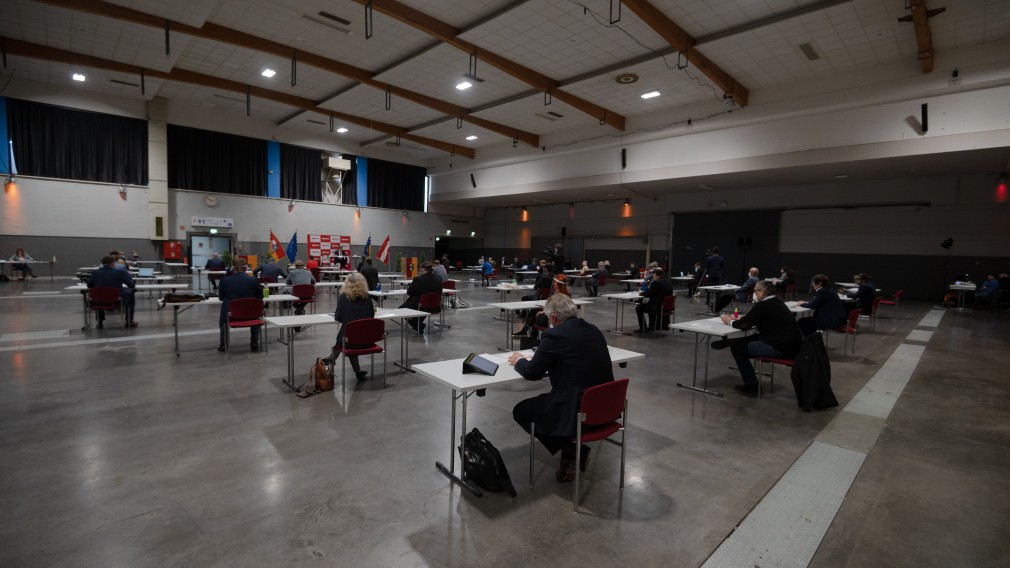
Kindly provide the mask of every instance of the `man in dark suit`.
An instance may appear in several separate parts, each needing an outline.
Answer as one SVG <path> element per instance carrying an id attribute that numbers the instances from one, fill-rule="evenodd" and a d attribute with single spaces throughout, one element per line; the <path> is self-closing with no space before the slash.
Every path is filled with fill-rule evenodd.
<path id="1" fill-rule="evenodd" d="M 440 278 L 433 273 L 432 263 L 426 261 L 421 264 L 421 273 L 413 279 L 407 289 L 407 297 L 404 303 L 399 306 L 401 308 L 418 309 L 421 296 L 428 293 L 436 293 L 441 294 L 442 290 L 442 283 Z M 424 331 L 425 325 L 420 318 L 412 318 L 407 320 L 408 324 L 415 330 Z"/>
<path id="2" fill-rule="evenodd" d="M 357 271 L 365 278 L 369 291 L 373 291 L 376 290 L 379 283 L 379 272 L 373 265 L 373 261 L 371 257 L 365 257 L 363 262 Z M 373 299 L 377 299 L 374 296 Z"/>
<path id="3" fill-rule="evenodd" d="M 576 434 L 577 418 L 583 393 L 587 388 L 614 380 L 609 353 L 605 338 L 598 328 L 576 316 L 576 307 L 571 298 L 563 294 L 554 294 L 546 301 L 544 309 L 551 326 L 542 336 L 539 346 L 531 359 L 525 359 L 521 353 L 513 352 L 508 361 L 525 380 L 535 381 L 549 375 L 552 388 L 550 392 L 519 402 L 513 409 L 513 418 L 528 433 L 532 424 L 536 424 L 535 435 L 553 456 L 560 450 L 562 454 L 556 477 L 558 481 L 571 481 L 574 477 L 575 444 L 568 438 Z M 589 455 L 589 448 L 584 446 L 581 451 L 582 461 L 580 467 L 584 471 Z"/>
<path id="4" fill-rule="evenodd" d="M 706 260 L 706 268 L 705 273 L 708 278 L 708 285 L 718 285 L 722 283 L 725 260 L 723 256 L 721 256 L 719 247 L 711 247 L 710 254 Z"/>
<path id="5" fill-rule="evenodd" d="M 829 330 L 834 329 L 846 323 L 846 313 L 841 300 L 836 292 L 830 288 L 830 280 L 825 274 L 818 274 L 812 278 L 812 285 L 815 290 L 815 296 L 811 301 L 800 304 L 800 307 L 809 308 L 815 310 L 814 315 L 798 319 L 798 323 L 805 338 L 818 330 Z"/>
<path id="6" fill-rule="evenodd" d="M 257 278 L 246 273 L 246 260 L 239 258 L 234 262 L 232 274 L 225 277 L 220 281 L 218 295 L 222 302 L 219 319 L 220 337 L 218 351 L 225 352 L 225 336 L 228 319 L 229 305 L 232 300 L 244 298 L 262 298 L 262 288 Z M 259 351 L 259 341 L 260 327 L 251 327 L 251 351 L 255 352 Z"/>
<path id="7" fill-rule="evenodd" d="M 635 307 L 639 325 L 638 329 L 639 333 L 646 333 L 645 314 L 649 314 L 650 324 L 650 329 L 655 329 L 659 324 L 657 319 L 663 303 L 663 298 L 674 295 L 671 281 L 666 277 L 663 269 L 657 266 L 652 271 L 652 278 L 646 291 L 639 293 L 643 298 L 641 303 Z"/>
<path id="8" fill-rule="evenodd" d="M 116 258 L 112 256 L 105 256 L 102 260 L 102 267 L 92 272 L 87 285 L 88 289 L 98 286 L 106 286 L 121 289 L 123 303 L 129 327 L 137 327 L 138 324 L 134 321 L 134 313 L 135 301 L 134 292 L 136 285 L 128 271 L 115 269 Z M 99 311 L 97 328 L 103 328 L 104 311 Z M 122 288 L 125 284 L 126 288 Z"/>
<path id="9" fill-rule="evenodd" d="M 261 266 L 254 271 L 254 275 L 260 278 L 267 279 L 272 283 L 278 282 L 278 277 L 283 278 L 287 278 L 287 273 L 283 268 L 272 259 L 268 259 L 267 264 Z"/>
<path id="10" fill-rule="evenodd" d="M 758 380 L 750 359 L 758 357 L 795 358 L 801 348 L 802 336 L 793 314 L 781 299 L 775 296 L 775 286 L 770 280 L 759 281 L 754 290 L 755 303 L 748 313 L 736 320 L 726 313 L 719 316 L 724 323 L 738 329 L 747 330 L 756 327 L 760 334 L 754 334 L 738 339 L 716 341 L 711 344 L 714 349 L 722 349 L 730 347 L 743 381 L 743 385 L 735 385 L 734 389 L 753 395 L 758 395 Z"/>
<path id="11" fill-rule="evenodd" d="M 226 270 L 226 264 L 223 259 L 222 260 L 217 252 L 212 252 L 211 257 L 207 261 L 204 268 L 207 271 L 221 271 Z M 220 275 L 208 275 L 208 280 L 212 286 L 212 290 L 217 290 L 217 284 L 223 277 Z"/>

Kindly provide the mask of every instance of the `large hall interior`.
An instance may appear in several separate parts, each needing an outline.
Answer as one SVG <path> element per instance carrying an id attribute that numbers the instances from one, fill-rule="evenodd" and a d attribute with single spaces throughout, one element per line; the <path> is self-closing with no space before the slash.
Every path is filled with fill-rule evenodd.
<path id="1" fill-rule="evenodd" d="M 1001 0 L 284 0 L 10 0 L 0 4 L 0 127 L 4 140 L 0 227 L 0 566 L 273 566 L 480 567 L 608 565 L 738 567 L 1006 566 L 1010 562 L 1008 333 L 1010 252 L 1010 2 Z M 512 418 L 517 402 L 550 391 L 549 380 L 511 380 L 479 390 L 455 385 L 438 364 L 477 354 L 499 362 L 498 376 L 516 373 L 502 358 L 518 347 L 524 312 L 512 305 L 539 277 L 524 268 L 561 249 L 577 315 L 605 336 L 616 378 L 628 378 L 625 447 L 596 441 L 578 485 L 554 479 L 559 462 Z M 764 365 L 759 396 L 741 390 L 738 363 L 697 326 L 721 312 L 746 314 L 757 304 L 745 299 L 714 311 L 720 293 L 691 275 L 718 250 L 724 261 L 723 283 L 790 276 L 793 286 L 778 295 L 800 303 L 815 297 L 814 276 L 824 275 L 845 294 L 867 276 L 878 303 L 846 331 L 821 330 L 837 407 L 802 409 L 792 367 Z M 287 283 L 271 281 L 261 348 L 251 351 L 249 330 L 236 329 L 220 353 L 217 273 L 207 261 L 220 256 L 231 266 L 320 262 L 308 323 L 294 324 Z M 335 361 L 335 389 L 302 398 L 293 389 L 334 346 L 340 290 L 367 252 L 380 274 L 385 353 L 362 359 L 362 380 Z M 442 470 L 461 471 L 461 435 L 475 427 L 497 447 L 517 494 L 472 491 Z M 86 282 L 111 252 L 125 256 L 137 281 L 132 328 L 126 310 L 112 311 L 99 329 Z M 422 263 L 445 258 L 452 287 L 421 334 L 395 314 Z M 635 294 L 651 262 L 673 279 L 675 302 L 656 328 L 637 333 Z M 578 271 L 583 263 L 609 272 L 596 293 Z M 202 294 L 204 302 L 174 306 L 167 294 Z M 484 285 L 483 261 L 494 261 L 494 279 Z"/>

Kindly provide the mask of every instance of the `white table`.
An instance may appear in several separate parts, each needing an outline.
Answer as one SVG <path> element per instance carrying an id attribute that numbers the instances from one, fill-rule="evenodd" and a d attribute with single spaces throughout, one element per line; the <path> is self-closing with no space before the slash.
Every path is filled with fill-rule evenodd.
<path id="1" fill-rule="evenodd" d="M 199 302 L 165 302 L 158 305 L 161 306 L 171 306 L 173 310 L 174 348 L 177 357 L 180 356 L 179 341 L 178 314 L 196 306 L 214 306 L 221 307 L 222 301 L 217 297 L 212 297 Z M 284 294 L 278 294 L 263 298 L 264 303 L 274 303 L 279 302 L 294 301 L 298 299 L 296 296 Z M 267 329 L 261 331 L 266 339 Z"/>
<path id="2" fill-rule="evenodd" d="M 715 311 L 715 304 L 712 300 L 712 296 L 714 293 L 717 297 L 726 293 L 735 293 L 740 287 L 739 285 L 729 284 L 720 284 L 722 285 L 706 286 L 700 286 L 696 289 L 706 292 L 706 304 L 710 309 L 708 313 L 712 315 L 717 315 Z"/>
<path id="3" fill-rule="evenodd" d="M 644 278 L 639 278 L 635 279 L 623 279 L 619 281 L 625 284 L 628 291 L 630 291 L 633 284 L 640 287 L 644 282 Z"/>
<path id="4" fill-rule="evenodd" d="M 518 285 L 501 284 L 489 287 L 488 290 L 493 290 L 499 292 L 500 298 L 499 302 L 506 302 L 506 296 L 511 294 L 512 291 L 518 291 L 526 293 L 534 289 L 533 285 Z"/>
<path id="5" fill-rule="evenodd" d="M 497 308 L 505 312 L 526 310 L 534 308 L 542 308 L 547 300 L 536 300 L 532 301 L 523 301 L 492 303 L 487 305 Z M 514 347 L 514 340 L 512 336 L 512 318 L 505 316 L 506 347 L 497 347 L 501 351 L 512 351 Z M 572 300 L 576 306 L 590 304 L 593 302 L 586 300 Z"/>
<path id="6" fill-rule="evenodd" d="M 696 279 L 692 276 L 675 276 L 671 277 L 671 281 L 678 282 L 685 286 L 688 285 Z"/>
<path id="7" fill-rule="evenodd" d="M 813 309 L 799 306 L 804 302 L 798 301 L 789 301 L 784 303 L 794 315 L 796 318 L 803 317 L 809 315 L 813 313 Z"/>
<path id="8" fill-rule="evenodd" d="M 272 317 L 264 318 L 267 323 L 286 330 L 287 336 L 287 380 L 283 382 L 293 390 L 298 390 L 294 382 L 294 338 L 296 334 L 295 328 L 302 328 L 320 325 L 334 325 L 338 323 L 334 318 L 333 314 L 309 314 Z M 387 310 L 381 309 L 376 311 L 375 318 L 384 320 L 399 319 L 401 328 L 401 359 L 399 363 L 394 361 L 394 365 L 409 372 L 414 372 L 409 365 L 409 345 L 406 339 L 406 333 L 402 331 L 403 325 L 402 320 L 406 318 L 423 317 L 429 316 L 430 314 L 416 310 L 401 308 Z"/>
<path id="9" fill-rule="evenodd" d="M 971 308 L 965 308 L 965 293 L 969 291 L 976 291 L 976 286 L 974 283 L 956 282 L 949 285 L 949 289 L 958 293 L 958 301 L 957 306 L 955 309 L 959 311 L 971 311 Z"/>
<path id="10" fill-rule="evenodd" d="M 482 495 L 480 490 L 466 481 L 466 477 L 462 467 L 459 477 L 455 474 L 456 416 L 456 401 L 461 399 L 461 435 L 458 441 L 462 448 L 466 433 L 467 399 L 477 391 L 491 387 L 506 385 L 524 380 L 507 361 L 509 355 L 501 354 L 485 354 L 481 356 L 493 360 L 500 364 L 494 376 L 478 374 L 462 374 L 462 364 L 465 358 L 418 364 L 413 369 L 421 376 L 451 389 L 450 465 L 447 469 L 441 462 L 436 461 L 436 469 L 454 482 L 474 493 L 478 497 Z M 644 354 L 608 346 L 611 362 L 625 368 L 628 362 L 644 358 Z M 522 352 L 528 357 L 532 357 L 532 351 Z"/>
<path id="11" fill-rule="evenodd" d="M 375 291 L 373 290 L 368 292 L 369 295 L 375 297 L 379 298 L 379 307 L 383 307 L 383 302 L 386 297 L 393 296 L 407 296 L 407 290 L 397 290 Z"/>
<path id="12" fill-rule="evenodd" d="M 624 309 L 626 305 L 630 303 L 634 299 L 641 299 L 642 297 L 639 292 L 626 292 L 622 293 L 614 293 L 601 295 L 609 300 L 613 300 L 617 302 L 615 309 L 615 327 L 606 331 L 621 335 L 626 334 L 621 330 L 623 329 Z"/>
<path id="13" fill-rule="evenodd" d="M 205 273 L 208 277 L 215 275 L 223 276 L 227 274 L 227 270 L 208 270 L 202 267 L 192 266 L 191 270 L 196 272 L 196 276 L 198 285 L 198 291 L 202 291 L 202 280 L 201 275 Z"/>
<path id="14" fill-rule="evenodd" d="M 90 311 L 88 308 L 88 288 L 86 284 L 82 283 L 78 283 L 64 288 L 64 290 L 77 291 L 81 293 L 84 307 L 84 325 L 81 330 L 90 329 Z M 168 290 L 174 292 L 178 290 L 189 290 L 189 285 L 179 284 L 135 284 L 135 290 Z"/>
<path id="15" fill-rule="evenodd" d="M 704 393 L 722 397 L 722 393 L 708 390 L 707 386 L 709 369 L 709 360 L 710 344 L 712 337 L 718 337 L 722 339 L 729 339 L 742 337 L 746 335 L 745 331 L 737 329 L 723 323 L 719 317 L 716 317 L 693 321 L 677 323 L 670 325 L 670 329 L 675 329 L 681 332 L 691 332 L 695 334 L 694 363 L 692 385 L 677 383 L 677 386 Z M 696 384 L 698 365 L 698 348 L 704 343 L 705 353 L 705 365 L 704 386 L 699 388 Z"/>

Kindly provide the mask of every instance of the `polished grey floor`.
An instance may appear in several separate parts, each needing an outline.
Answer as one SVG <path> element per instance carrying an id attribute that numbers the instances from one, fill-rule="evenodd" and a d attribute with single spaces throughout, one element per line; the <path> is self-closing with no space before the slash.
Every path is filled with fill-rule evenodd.
<path id="1" fill-rule="evenodd" d="M 352 384 L 352 389 L 299 400 L 280 382 L 286 370 L 285 351 L 272 331 L 270 353 L 250 354 L 244 333 L 235 338 L 232 360 L 217 352 L 216 311 L 198 307 L 180 315 L 181 357 L 174 354 L 170 313 L 142 295 L 138 302 L 138 328 L 83 331 L 80 295 L 60 292 L 70 281 L 0 282 L 0 566 L 544 566 L 700 566 L 841 411 L 805 413 L 798 409 L 786 373 L 780 371 L 773 398 L 757 400 L 737 394 L 728 351 L 712 352 L 711 386 L 726 396 L 718 398 L 677 388 L 676 382 L 690 381 L 694 344 L 690 335 L 650 337 L 607 335 L 611 344 L 648 354 L 617 374 L 631 378 L 626 488 L 618 490 L 619 450 L 610 444 L 595 447 L 578 514 L 571 512 L 572 485 L 553 481 L 554 459 L 537 446 L 535 489 L 528 488 L 527 436 L 510 419 L 513 404 L 546 388 L 542 383 L 527 383 L 470 399 L 468 425 L 477 427 L 500 448 L 519 493 L 515 499 L 490 493 L 479 499 L 449 484 L 433 465 L 449 458 L 449 391 L 390 367 L 387 389 L 377 379 Z M 907 338 L 933 306 L 904 302 L 884 309 L 874 332 L 859 336 L 856 355 L 841 353 L 841 336 L 831 337 L 833 386 L 843 408 L 902 344 L 925 345 L 923 357 L 880 432 L 810 566 L 1005 566 L 1010 564 L 1010 482 L 1010 399 L 1007 312 L 946 313 L 927 342 Z M 410 337 L 411 362 L 432 361 L 492 350 L 503 341 L 504 326 L 485 305 L 499 296 L 479 287 L 462 289 L 471 308 L 447 313 L 452 328 L 430 338 Z M 297 371 L 305 374 L 314 358 L 327 352 L 336 328 L 308 332 L 296 341 Z M 613 327 L 615 305 L 599 298 L 581 314 L 604 329 Z M 677 321 L 695 319 L 700 305 L 678 299 Z M 323 294 L 317 310 L 332 310 L 335 297 Z"/>

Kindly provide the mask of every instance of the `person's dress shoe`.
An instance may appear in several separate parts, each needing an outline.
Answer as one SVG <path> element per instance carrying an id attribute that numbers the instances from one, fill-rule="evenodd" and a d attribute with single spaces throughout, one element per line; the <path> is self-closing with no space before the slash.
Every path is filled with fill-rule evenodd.
<path id="1" fill-rule="evenodd" d="M 730 346 L 729 340 L 721 339 L 723 340 L 718 340 L 711 343 L 711 348 L 717 350 L 721 350 L 725 349 Z"/>
<path id="2" fill-rule="evenodd" d="M 368 372 L 364 370 L 360 370 L 362 371 L 355 371 L 355 375 L 358 381 L 359 380 L 365 380 L 366 375 L 367 376 Z"/>
<path id="3" fill-rule="evenodd" d="M 591 449 L 590 447 L 583 445 L 580 458 L 580 471 L 585 474 L 587 466 L 589 462 L 589 456 Z"/>
<path id="4" fill-rule="evenodd" d="M 221 352 L 225 352 L 226 350 L 225 345 L 222 344 L 218 346 L 217 351 Z"/>
<path id="5" fill-rule="evenodd" d="M 559 482 L 569 482 L 573 481 L 575 477 L 574 460 L 572 459 L 561 457 L 559 464 L 559 468 L 556 472 L 555 478 Z"/>
<path id="6" fill-rule="evenodd" d="M 97 324 L 97 329 L 102 329 L 104 328 L 103 323 L 104 322 L 99 321 Z"/>
<path id="7" fill-rule="evenodd" d="M 253 352 L 259 352 L 259 346 L 254 344 L 250 346 L 250 350 Z"/>
<path id="8" fill-rule="evenodd" d="M 743 393 L 756 396 L 759 391 L 759 387 L 757 383 L 752 384 L 742 384 L 734 385 L 734 389 Z"/>
<path id="9" fill-rule="evenodd" d="M 128 325 L 131 329 L 132 328 L 138 327 L 138 323 L 135 321 L 130 321 Z"/>

